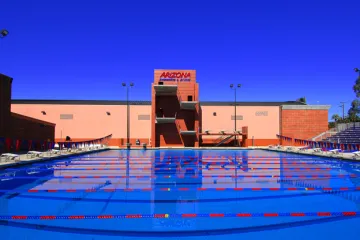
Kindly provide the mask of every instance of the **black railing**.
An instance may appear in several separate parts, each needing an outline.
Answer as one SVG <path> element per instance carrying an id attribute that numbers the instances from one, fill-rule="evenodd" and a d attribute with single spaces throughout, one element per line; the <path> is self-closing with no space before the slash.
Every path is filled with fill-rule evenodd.
<path id="1" fill-rule="evenodd" d="M 219 146 L 227 141 L 232 138 L 236 136 L 235 135 L 231 135 L 226 137 L 225 138 L 215 145 L 215 146 Z"/>
<path id="2" fill-rule="evenodd" d="M 157 115 L 156 113 L 156 118 L 171 118 L 175 118 L 176 120 L 177 112 L 175 112 L 175 116 L 174 117 L 170 116 L 170 117 L 169 116 L 165 116 L 165 114 L 162 114 L 162 115 L 158 113 Z"/>
<path id="3" fill-rule="evenodd" d="M 219 137 L 214 140 L 213 139 L 213 143 L 218 143 L 218 142 L 223 140 L 223 139 L 227 137 L 227 135 L 223 135 Z"/>

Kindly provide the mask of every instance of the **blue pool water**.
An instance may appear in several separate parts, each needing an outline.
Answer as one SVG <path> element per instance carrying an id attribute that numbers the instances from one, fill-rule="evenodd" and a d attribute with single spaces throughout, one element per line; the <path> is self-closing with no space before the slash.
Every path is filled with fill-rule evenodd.
<path id="1" fill-rule="evenodd" d="M 360 164 L 356 163 L 318 157 L 256 150 L 241 150 L 235 151 L 223 150 L 112 150 L 91 154 L 78 156 L 2 170 L 0 174 L 0 239 L 143 239 L 147 238 L 158 239 L 232 239 L 321 239 L 358 238 L 360 231 Z"/>

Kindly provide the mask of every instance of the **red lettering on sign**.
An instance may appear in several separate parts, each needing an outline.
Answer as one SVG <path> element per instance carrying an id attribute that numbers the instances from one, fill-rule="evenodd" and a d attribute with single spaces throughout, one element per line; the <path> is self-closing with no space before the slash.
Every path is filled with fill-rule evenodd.
<path id="1" fill-rule="evenodd" d="M 190 78 L 191 74 L 188 72 L 163 72 L 160 77 L 161 78 Z"/>

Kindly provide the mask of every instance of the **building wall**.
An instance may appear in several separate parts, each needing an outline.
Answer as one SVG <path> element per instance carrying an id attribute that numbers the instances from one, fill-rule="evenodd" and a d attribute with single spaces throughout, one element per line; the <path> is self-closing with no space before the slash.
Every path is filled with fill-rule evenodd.
<path id="1" fill-rule="evenodd" d="M 328 130 L 328 106 L 306 106 L 282 106 L 281 117 L 281 135 L 294 138 L 303 139 L 309 139 L 318 135 Z"/>
<path id="2" fill-rule="evenodd" d="M 110 143 L 111 145 L 122 146 L 126 144 L 126 105 L 78 105 L 42 104 L 12 104 L 11 108 L 13 112 L 56 124 L 55 134 L 55 138 L 64 140 L 67 135 L 74 140 L 87 140 L 102 137 L 109 134 L 113 134 L 113 138 Z M 307 139 L 315 136 L 327 130 L 328 114 L 328 108 L 322 107 L 304 106 L 308 109 L 300 109 L 305 107 L 301 106 L 296 107 L 292 106 L 237 106 L 237 116 L 242 115 L 244 120 L 237 120 L 237 129 L 240 131 L 243 126 L 248 126 L 248 138 L 245 144 L 247 146 L 264 146 L 278 143 L 276 134 L 303 139 Z M 234 122 L 231 118 L 234 113 L 234 106 L 201 106 L 202 121 L 200 126 L 202 131 L 208 130 L 215 133 L 221 130 L 234 131 Z M 151 105 L 130 105 L 130 140 L 133 145 L 136 139 L 148 143 L 151 137 L 152 125 L 152 109 Z M 213 142 L 218 136 L 202 136 L 203 143 Z M 162 137 L 163 141 L 169 141 L 167 134 L 173 132 L 166 129 L 161 129 L 164 133 Z M 73 114 L 73 119 L 60 119 L 60 114 Z M 184 120 L 179 119 L 178 123 L 180 128 L 190 128 L 186 124 Z M 148 116 L 147 120 L 139 120 L 139 115 L 143 116 Z M 267 112 L 267 116 L 259 115 L 259 112 Z M 45 111 L 46 115 L 42 115 L 41 111 Z M 180 143 L 181 139 L 174 139 Z M 105 113 L 110 112 L 110 117 Z M 212 116 L 215 111 L 217 116 Z M 153 140 L 150 145 L 154 146 Z M 254 141 L 251 139 L 254 135 Z"/>
<path id="3" fill-rule="evenodd" d="M 11 113 L 11 136 L 10 137 L 14 139 L 25 140 L 44 141 L 48 141 L 52 142 L 55 138 L 55 124 L 43 121 L 26 116 L 15 113 Z"/>
<path id="4" fill-rule="evenodd" d="M 242 127 L 248 126 L 248 139 L 246 145 L 251 147 L 253 144 L 252 138 L 255 137 L 254 146 L 259 146 L 279 143 L 275 134 L 279 134 L 280 128 L 280 106 L 237 106 L 237 115 L 241 120 L 237 120 L 237 131 L 241 130 Z M 203 122 L 201 127 L 203 132 L 207 130 L 211 133 L 217 133 L 223 130 L 226 132 L 233 132 L 234 130 L 234 112 L 234 106 L 201 106 Z M 202 139 L 204 143 L 210 143 L 222 136 L 208 136 L 204 135 Z M 215 112 L 216 116 L 213 116 Z"/>
<path id="5" fill-rule="evenodd" d="M 81 140 L 85 140 L 103 137 L 109 134 L 114 134 L 110 144 L 120 146 L 126 144 L 127 132 L 127 114 L 126 105 L 63 105 L 41 104 L 13 104 L 12 107 L 13 112 L 50 122 L 56 123 L 55 138 L 58 140 L 63 140 L 69 135 L 73 141 Z M 151 130 L 150 125 L 150 120 L 151 106 L 133 105 L 130 108 L 130 138 L 134 144 L 137 138 L 142 142 L 149 142 Z M 60 114 L 72 114 L 73 119 L 60 119 Z M 42 111 L 46 112 L 46 116 L 42 114 Z M 106 115 L 108 111 L 111 115 Z M 138 120 L 142 118 L 148 120 Z"/>
<path id="6" fill-rule="evenodd" d="M 15 152 L 21 150 L 28 150 L 27 146 L 23 146 L 17 145 L 22 140 L 32 140 L 40 142 L 43 141 L 54 141 L 55 124 L 48 122 L 43 121 L 11 112 L 11 97 L 12 81 L 13 79 L 4 75 L 0 74 L 0 138 L 5 138 L 7 143 L 6 146 L 1 143 L 0 149 L 0 153 L 7 152 Z"/>
<path id="7" fill-rule="evenodd" d="M 11 120 L 10 112 L 11 104 L 11 92 L 12 78 L 8 77 L 4 75 L 0 74 L 0 137 L 8 137 L 10 133 L 9 130 L 9 125 L 11 124 L 10 120 Z"/>
<path id="8" fill-rule="evenodd" d="M 180 131 L 193 130 L 198 131 L 200 118 L 199 115 L 199 107 L 197 106 L 195 110 L 184 110 L 180 109 L 180 101 L 187 101 L 187 96 L 192 96 L 192 101 L 199 101 L 198 96 L 198 85 L 196 82 L 196 70 L 154 70 L 154 82 L 152 85 L 152 119 L 151 126 L 153 130 L 151 137 L 153 143 L 155 147 L 164 146 L 186 146 L 199 147 L 199 137 L 198 133 L 194 136 L 185 136 L 180 134 Z M 164 72 L 189 73 L 190 75 L 188 82 L 176 81 L 163 81 L 163 85 L 177 85 L 177 94 L 172 96 L 157 95 L 154 86 L 159 83 L 161 76 Z M 175 124 L 156 124 L 155 118 L 159 113 L 159 108 L 163 109 L 164 116 L 168 117 L 172 117 L 176 115 L 176 119 Z"/>

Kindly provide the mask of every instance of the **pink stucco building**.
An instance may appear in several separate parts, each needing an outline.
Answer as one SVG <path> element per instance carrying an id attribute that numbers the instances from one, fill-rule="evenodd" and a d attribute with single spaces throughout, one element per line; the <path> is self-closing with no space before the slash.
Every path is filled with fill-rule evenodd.
<path id="1" fill-rule="evenodd" d="M 186 146 L 195 147 L 203 145 L 232 144 L 244 146 L 262 146 L 279 143 L 276 134 L 295 138 L 308 139 L 328 130 L 328 106 L 312 106 L 293 101 L 285 102 L 236 102 L 236 117 L 234 102 L 203 102 L 198 98 L 199 85 L 196 81 L 196 70 L 154 70 L 154 82 L 151 86 L 152 96 L 151 101 L 129 101 L 129 114 L 128 116 L 126 101 L 62 100 L 11 100 L 11 112 L 33 118 L 45 122 L 55 124 L 55 140 L 63 140 L 69 135 L 73 141 L 95 139 L 112 134 L 110 145 L 117 146 L 124 146 L 128 140 L 134 146 L 136 142 L 145 143 L 152 147 L 173 146 Z M 126 123 L 129 117 L 129 124 Z"/>
<path id="2" fill-rule="evenodd" d="M 110 145 L 123 146 L 126 144 L 127 132 L 127 114 L 125 101 L 81 101 L 75 100 L 71 101 L 65 100 L 13 100 L 11 106 L 12 112 L 17 113 L 56 124 L 55 135 L 55 140 L 64 140 L 66 136 L 70 136 L 74 140 L 82 140 L 98 138 L 110 134 L 114 134 Z M 245 145 L 250 146 L 254 145 L 259 146 L 279 143 L 276 135 L 290 128 L 296 130 L 302 126 L 296 125 L 285 128 L 281 126 L 282 118 L 282 113 L 286 112 L 288 107 L 297 108 L 301 108 L 296 111 L 327 111 L 326 107 L 318 106 L 313 110 L 314 106 L 300 105 L 293 102 L 239 102 L 237 108 L 238 117 L 237 124 L 237 130 L 241 130 L 243 126 L 248 126 L 248 139 Z M 230 102 L 200 102 L 202 117 L 200 132 L 218 133 L 221 131 L 230 132 L 234 131 L 234 103 Z M 151 144 L 151 132 L 152 128 L 151 119 L 151 102 L 145 101 L 130 101 L 130 140 L 133 145 L 138 138 L 142 142 Z M 207 144 L 216 143 L 220 136 L 216 135 L 202 135 L 201 144 Z M 308 137 L 309 138 L 327 130 L 325 125 L 323 128 L 314 129 L 312 134 L 311 132 Z M 325 113 L 323 121 L 327 121 L 327 116 Z M 316 126 L 317 122 L 312 122 Z"/>

